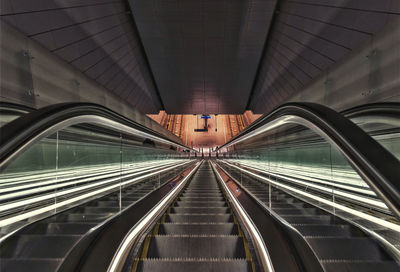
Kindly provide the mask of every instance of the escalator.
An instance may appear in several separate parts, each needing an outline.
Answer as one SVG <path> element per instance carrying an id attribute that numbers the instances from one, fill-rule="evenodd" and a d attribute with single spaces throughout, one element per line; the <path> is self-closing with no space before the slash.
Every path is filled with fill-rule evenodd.
<path id="1" fill-rule="evenodd" d="M 271 209 L 280 217 L 301 233 L 317 256 L 325 271 L 399 271 L 399 266 L 390 254 L 379 243 L 355 226 L 344 220 L 284 191 L 261 182 L 250 179 L 243 179 L 242 183 L 243 187 L 253 194 L 258 200 L 267 206 L 271 205 Z M 397 236 L 397 241 L 392 242 L 396 243 L 400 242 Z"/>
<path id="2" fill-rule="evenodd" d="M 297 240 L 304 240 L 311 249 L 324 271 L 400 271 L 400 251 L 399 168 L 399 124 L 398 105 L 368 105 L 345 113 L 352 121 L 330 110 L 314 104 L 303 105 L 289 104 L 266 116 L 252 127 L 221 147 L 220 159 L 218 163 L 235 181 L 239 188 L 249 193 L 282 227 L 293 231 L 298 234 Z"/>
<path id="3" fill-rule="evenodd" d="M 254 271 L 254 262 L 250 250 L 249 244 L 217 180 L 208 161 L 202 164 L 191 180 L 146 237 L 140 250 L 133 263 L 132 271 Z"/>
<path id="4" fill-rule="evenodd" d="M 196 162 L 185 155 L 181 155 L 185 147 L 107 109 L 93 104 L 60 104 L 15 116 L 2 126 L 0 153 L 0 271 L 11 271 L 58 271 L 66 261 L 80 263 L 91 247 L 102 234 L 112 228 L 117 222 L 122 221 L 133 224 L 155 204 L 146 205 L 142 203 L 155 202 L 169 190 L 169 183 L 181 179 L 181 174 Z M 125 235 L 122 231 L 114 235 L 118 243 L 118 235 Z M 111 257 L 115 249 L 109 247 Z M 131 212 L 140 217 L 134 219 Z"/>
<path id="5" fill-rule="evenodd" d="M 117 191 L 74 208 L 29 225 L 18 232 L 1 245 L 1 251 L 0 268 L 6 271 L 20 271 L 27 267 L 32 271 L 55 271 L 59 266 L 74 245 L 91 229 L 99 226 L 106 220 L 132 205 L 163 184 L 159 184 L 158 180 L 149 181 L 144 180 L 122 190 L 122 195 Z"/>
<path id="6" fill-rule="evenodd" d="M 379 126 L 378 139 L 387 143 L 385 150 L 363 131 L 321 106 L 299 104 L 284 106 L 222 147 L 226 150 L 225 159 L 216 161 L 219 168 L 209 161 L 198 164 L 186 148 L 98 106 L 89 104 L 77 105 L 56 106 L 26 114 L 6 125 L 8 131 L 0 136 L 6 144 L 0 145 L 0 164 L 2 177 L 0 192 L 0 269 L 7 271 L 23 271 L 29 267 L 31 271 L 105 271 L 108 267 L 110 271 L 382 271 L 399 271 L 400 245 L 398 217 L 400 210 L 397 185 L 394 181 L 400 168 L 398 160 L 386 150 L 393 151 L 397 142 L 387 141 L 383 134 L 398 135 L 398 129 Z M 235 181 L 223 179 L 218 172 L 223 167 Z M 367 217 L 373 217 L 387 224 L 390 228 L 371 222 Z M 347 217 L 339 206 L 360 214 Z M 303 195 L 314 195 L 316 200 L 309 200 Z M 261 255 L 260 245 L 264 245 L 265 255 Z M 252 220 L 254 233 L 248 231 Z M 314 131 L 322 131 L 326 137 L 322 137 Z M 318 128 L 312 131 L 305 124 Z"/>

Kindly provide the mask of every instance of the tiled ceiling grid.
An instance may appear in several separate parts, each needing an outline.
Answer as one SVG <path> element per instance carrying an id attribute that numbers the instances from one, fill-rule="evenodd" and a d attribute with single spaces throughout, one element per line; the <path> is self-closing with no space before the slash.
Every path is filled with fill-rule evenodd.
<path id="1" fill-rule="evenodd" d="M 243 113 L 245 109 L 258 65 L 274 9 L 275 1 L 267 0 L 240 1 L 224 0 L 155 0 L 151 1 L 131 0 L 129 2 L 156 81 L 167 113 Z"/>
<path id="2" fill-rule="evenodd" d="M 30 37 L 37 41 L 85 74 L 119 96 L 144 113 L 157 113 L 161 106 L 138 38 L 128 6 L 123 0 L 87 0 L 83 1 L 77 0 L 1 0 L 1 19 L 12 25 Z"/>
<path id="3" fill-rule="evenodd" d="M 316 77 L 320 75 L 334 64 L 344 57 L 363 42 L 370 40 L 372 35 L 380 30 L 392 17 L 400 15 L 400 0 L 308 0 L 294 1 L 284 0 L 279 2 L 273 25 L 267 41 L 265 50 L 249 105 L 250 109 L 257 113 L 268 113 L 283 102 L 289 97 L 302 89 Z"/>

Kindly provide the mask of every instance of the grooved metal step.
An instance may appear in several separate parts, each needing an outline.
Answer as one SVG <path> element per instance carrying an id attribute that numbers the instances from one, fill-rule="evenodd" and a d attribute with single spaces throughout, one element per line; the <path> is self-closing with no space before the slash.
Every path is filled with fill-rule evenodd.
<path id="1" fill-rule="evenodd" d="M 186 196 L 182 196 L 178 198 L 180 199 L 178 200 L 187 201 L 202 201 L 206 202 L 213 201 L 224 201 L 224 199 L 221 195 L 221 197 L 206 197 L 196 196 L 198 197 L 191 196 L 193 197 Z"/>
<path id="2" fill-rule="evenodd" d="M 171 208 L 170 212 L 173 213 L 195 214 L 204 214 L 208 213 L 215 214 L 220 214 L 229 212 L 229 208 L 227 207 L 185 207 L 179 206 L 181 207 L 175 207 Z"/>
<path id="3" fill-rule="evenodd" d="M 230 272 L 248 272 L 252 271 L 251 264 L 244 259 L 214 259 L 210 260 L 206 259 L 202 260 L 172 259 L 147 259 L 139 262 L 138 271 L 150 271 L 154 272 L 177 271 L 204 272 L 207 271 Z"/>
<path id="4" fill-rule="evenodd" d="M 213 191 L 204 190 L 200 191 L 196 190 L 197 191 L 185 190 L 182 195 L 191 196 L 195 196 L 199 194 L 202 196 L 210 196 L 208 195 L 215 196 L 222 196 L 221 190 L 220 192 L 219 190 Z"/>
<path id="5" fill-rule="evenodd" d="M 219 193 L 220 191 L 218 187 L 212 188 L 209 186 L 206 188 L 189 188 L 185 190 L 185 192 L 189 192 L 204 193 L 212 193 L 217 192 Z"/>
<path id="6" fill-rule="evenodd" d="M 246 260 L 245 240 L 239 234 L 239 227 L 234 221 L 233 215 L 219 187 L 216 179 L 208 163 L 203 163 L 187 186 L 168 211 L 163 219 L 152 232 L 157 231 L 156 235 L 149 236 L 148 243 L 141 255 L 147 256 L 137 261 L 137 271 L 186 271 L 252 271 L 251 261 Z"/>
<path id="7" fill-rule="evenodd" d="M 233 222 L 233 216 L 230 214 L 170 214 L 166 216 L 166 222 L 189 222 L 193 223 L 198 222 L 202 223 L 203 222 L 207 222 L 211 223 L 216 222 Z"/>
<path id="8" fill-rule="evenodd" d="M 242 238 L 238 236 L 210 236 L 206 235 L 202 236 L 185 236 L 181 235 L 175 236 L 159 236 L 161 235 L 153 237 L 151 241 L 148 253 L 148 258 L 227 258 L 245 258 L 244 244 Z"/>
<path id="9" fill-rule="evenodd" d="M 324 268 L 326 272 L 346 271 L 350 272 L 357 271 L 369 272 L 376 271 L 400 271 L 400 267 L 375 240 L 369 237 L 359 229 L 335 216 L 281 191 L 276 189 L 272 190 L 270 196 L 268 187 L 257 182 L 246 182 L 244 184 L 246 188 L 262 201 L 268 205 L 270 198 L 272 203 L 272 210 L 278 214 L 301 233 L 305 238 L 315 253 Z M 400 237 L 393 237 L 393 241 L 400 240 Z"/>
<path id="10" fill-rule="evenodd" d="M 178 207 L 200 207 L 198 206 L 207 207 L 227 207 L 227 206 L 226 202 L 222 201 L 206 201 L 208 202 L 200 201 L 178 201 L 175 206 Z"/>
<path id="11" fill-rule="evenodd" d="M 160 225 L 159 230 L 159 234 L 167 234 L 171 235 L 178 234 L 187 235 L 191 234 L 196 235 L 205 234 L 216 235 L 220 234 L 237 235 L 238 231 L 237 226 L 233 223 L 202 223 L 204 224 L 196 223 L 165 223 Z"/>

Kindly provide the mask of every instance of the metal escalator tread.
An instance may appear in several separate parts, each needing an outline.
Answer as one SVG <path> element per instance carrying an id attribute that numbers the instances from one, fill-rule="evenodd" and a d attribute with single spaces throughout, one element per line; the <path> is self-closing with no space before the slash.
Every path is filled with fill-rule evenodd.
<path id="1" fill-rule="evenodd" d="M 140 258 L 136 258 L 132 271 L 189 271 L 193 272 L 200 271 L 253 271 L 254 267 L 247 242 L 219 186 L 208 162 L 202 164 L 189 183 L 147 237 L 143 243 Z"/>
<path id="2" fill-rule="evenodd" d="M 14 235 L 8 239 L 6 245 L 0 245 L 0 271 L 25 271 L 29 266 L 29 271 L 56 271 L 63 260 L 69 251 L 80 238 L 92 228 L 120 211 L 119 204 L 119 199 L 117 193 L 112 193 L 103 197 L 91 201 L 75 208 L 54 215 L 48 218 L 27 226 L 16 235 Z M 146 194 L 153 190 L 153 186 L 149 186 L 143 182 L 126 188 L 123 191 L 124 201 L 121 202 L 123 208 L 135 202 Z"/>
<path id="3" fill-rule="evenodd" d="M 387 272 L 396 271 L 400 271 L 400 267 L 377 242 L 349 223 L 333 215 L 294 197 L 278 189 L 272 189 L 270 195 L 268 186 L 255 181 L 244 181 L 242 185 L 246 188 L 268 206 L 269 204 L 269 195 L 271 196 L 271 206 L 274 211 L 299 231 L 305 238 L 315 253 L 324 268 L 324 272 L 344 271 L 349 272 L 368 271 L 383 271 Z M 264 195 L 259 193 L 264 191 Z"/>

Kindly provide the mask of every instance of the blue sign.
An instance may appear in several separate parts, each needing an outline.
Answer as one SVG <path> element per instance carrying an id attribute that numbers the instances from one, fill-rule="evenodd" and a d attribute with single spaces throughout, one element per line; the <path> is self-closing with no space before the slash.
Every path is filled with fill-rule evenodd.
<path id="1" fill-rule="evenodd" d="M 207 115 L 206 117 L 206 115 L 202 115 L 201 118 L 202 119 L 211 119 L 211 116 Z"/>

